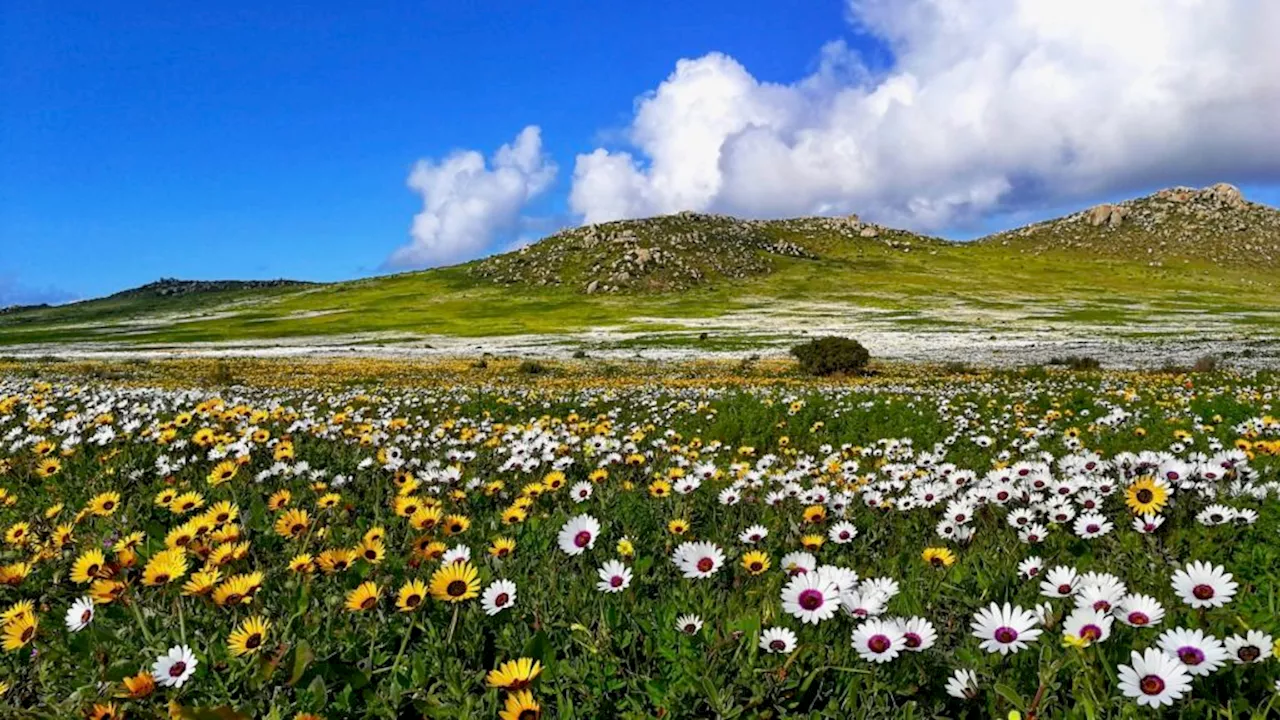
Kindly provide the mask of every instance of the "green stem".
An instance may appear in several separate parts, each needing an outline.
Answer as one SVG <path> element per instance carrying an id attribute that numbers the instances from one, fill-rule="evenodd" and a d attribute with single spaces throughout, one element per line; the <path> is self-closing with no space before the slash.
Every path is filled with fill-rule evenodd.
<path id="1" fill-rule="evenodd" d="M 459 612 L 459 604 L 455 603 L 454 606 L 452 618 L 449 629 L 446 641 L 446 644 L 450 644 L 457 623 Z"/>
<path id="2" fill-rule="evenodd" d="M 416 624 L 416 618 L 410 617 L 409 622 L 407 626 L 397 653 L 393 662 L 389 670 L 394 676 L 408 644 L 411 633 Z"/>
<path id="3" fill-rule="evenodd" d="M 367 664 L 369 674 L 373 675 L 373 661 L 376 644 L 378 625 L 376 621 L 370 625 L 371 626 L 369 650 Z"/>
<path id="4" fill-rule="evenodd" d="M 180 628 L 180 636 L 183 644 L 187 645 L 187 636 L 185 630 L 185 622 L 182 607 L 181 598 L 179 595 L 175 595 L 175 606 Z"/>
<path id="5" fill-rule="evenodd" d="M 149 646 L 153 642 L 153 638 L 143 618 L 138 604 L 135 597 L 130 596 L 128 603 L 132 611 L 138 625 L 142 632 Z"/>

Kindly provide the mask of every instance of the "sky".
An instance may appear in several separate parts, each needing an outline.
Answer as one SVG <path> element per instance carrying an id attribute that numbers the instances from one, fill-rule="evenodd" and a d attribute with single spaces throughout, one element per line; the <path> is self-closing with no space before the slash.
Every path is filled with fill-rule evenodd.
<path id="1" fill-rule="evenodd" d="M 488 2 L 133 2 L 111 7 L 75 0 L 8 0 L 0 6 L 0 305 L 90 298 L 165 277 L 208 279 L 290 278 L 331 281 L 459 262 L 518 246 L 570 225 L 688 210 L 761 217 L 854 213 L 885 224 L 961 239 L 1173 185 L 1239 184 L 1250 199 L 1280 205 L 1280 3 L 1252 0 L 841 0 L 616 3 L 560 0 Z"/>

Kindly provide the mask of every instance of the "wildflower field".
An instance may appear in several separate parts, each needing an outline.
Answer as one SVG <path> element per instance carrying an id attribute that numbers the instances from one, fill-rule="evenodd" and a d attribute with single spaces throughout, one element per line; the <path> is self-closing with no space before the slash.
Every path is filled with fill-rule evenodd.
<path id="1" fill-rule="evenodd" d="M 1279 713 L 1280 557 L 1280 376 L 1272 373 L 948 372 L 916 368 L 883 369 L 875 377 L 833 382 L 804 381 L 786 367 L 539 367 L 463 362 L 429 367 L 357 361 L 284 363 L 262 361 L 214 373 L 199 363 L 121 367 L 0 363 L 0 620 L 0 717 L 63 718 L 724 718 L 1129 717 L 1264 718 Z"/>

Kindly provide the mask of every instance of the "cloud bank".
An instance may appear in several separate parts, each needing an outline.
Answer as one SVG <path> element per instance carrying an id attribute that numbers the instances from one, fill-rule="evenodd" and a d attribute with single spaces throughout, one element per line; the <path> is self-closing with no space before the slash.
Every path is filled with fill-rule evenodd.
<path id="1" fill-rule="evenodd" d="M 792 85 L 762 83 L 733 58 L 717 53 L 680 61 L 665 82 L 639 98 L 626 132 L 629 149 L 598 149 L 576 157 L 569 207 L 587 223 L 688 210 L 724 212 L 751 217 L 859 212 L 878 221 L 930 231 L 954 227 L 997 213 L 1088 198 L 1173 182 L 1276 182 L 1280 174 L 1280 3 L 1250 0 L 851 0 L 847 9 L 852 26 L 885 42 L 895 57 L 890 68 L 876 73 L 842 43 L 828 44 L 814 73 Z M 422 246 L 431 247 L 433 212 L 428 201 Z"/>
<path id="2" fill-rule="evenodd" d="M 520 226 L 521 212 L 527 203 L 545 191 L 554 179 L 558 167 L 542 152 L 540 128 L 528 125 L 511 143 L 501 146 L 487 163 L 483 155 L 475 150 L 457 151 L 438 162 L 426 159 L 417 161 L 407 181 L 408 186 L 422 196 L 423 208 L 413 219 L 410 243 L 396 250 L 387 261 L 387 267 L 399 269 L 440 265 L 467 260 L 485 253 L 496 238 L 515 231 Z"/>

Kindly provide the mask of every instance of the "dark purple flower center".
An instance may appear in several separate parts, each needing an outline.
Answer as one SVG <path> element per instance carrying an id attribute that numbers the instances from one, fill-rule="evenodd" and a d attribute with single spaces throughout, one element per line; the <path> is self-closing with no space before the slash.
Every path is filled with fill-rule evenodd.
<path id="1" fill-rule="evenodd" d="M 876 653 L 884 653 L 891 647 L 892 643 L 888 637 L 882 634 L 878 634 L 871 637 L 867 643 L 869 649 Z"/>
<path id="2" fill-rule="evenodd" d="M 1252 645 L 1246 645 L 1239 648 L 1236 655 L 1244 662 L 1253 662 L 1259 658 L 1261 654 L 1261 650 L 1257 647 Z"/>
<path id="3" fill-rule="evenodd" d="M 1142 692 L 1147 695 L 1158 695 L 1163 692 L 1166 686 L 1165 681 L 1160 677 L 1156 675 L 1147 675 L 1140 679 L 1139 686 Z"/>
<path id="4" fill-rule="evenodd" d="M 1098 641 L 1102 636 L 1102 630 L 1099 626 L 1091 624 L 1083 626 L 1080 630 L 1080 637 L 1090 641 Z"/>
<path id="5" fill-rule="evenodd" d="M 1205 661 L 1205 653 L 1197 647 L 1189 646 L 1178 648 L 1177 653 L 1180 660 L 1184 665 L 1191 666 L 1197 666 Z"/>
<path id="6" fill-rule="evenodd" d="M 1128 620 L 1131 625 L 1138 626 L 1144 626 L 1150 624 L 1150 618 L 1144 613 L 1136 611 L 1128 614 Z"/>
<path id="7" fill-rule="evenodd" d="M 996 629 L 994 633 L 994 638 L 999 642 L 1003 644 L 1009 644 L 1015 642 L 1019 635 L 1015 629 L 1005 626 L 1001 626 Z"/>
<path id="8" fill-rule="evenodd" d="M 708 557 L 704 557 L 699 560 L 697 564 L 697 568 L 699 571 L 704 573 L 709 572 L 714 568 L 714 560 Z"/>
<path id="9" fill-rule="evenodd" d="M 799 606 L 805 610 L 812 611 L 818 609 L 823 605 L 825 599 L 823 595 L 820 591 L 812 589 L 806 589 L 799 594 L 798 601 Z"/>
<path id="10" fill-rule="evenodd" d="M 614 576 L 610 578 L 610 585 L 613 587 L 619 587 L 623 584 L 624 580 L 621 576 Z"/>
<path id="11" fill-rule="evenodd" d="M 780 651 L 785 650 L 786 644 L 783 640 L 779 639 L 774 639 L 769 645 L 770 649 L 774 651 Z"/>
<path id="12" fill-rule="evenodd" d="M 1214 598 L 1215 594 L 1215 590 L 1211 585 L 1205 584 L 1199 584 L 1193 588 L 1192 593 L 1194 597 L 1200 600 L 1208 600 Z"/>
<path id="13" fill-rule="evenodd" d="M 169 673 L 170 677 L 180 677 L 185 673 L 186 667 L 185 662 L 179 661 L 170 666 Z"/>
<path id="14" fill-rule="evenodd" d="M 917 633 L 905 633 L 905 646 L 913 649 L 922 646 L 922 639 Z"/>
<path id="15" fill-rule="evenodd" d="M 585 548 L 591 542 L 591 533 L 587 531 L 581 531 L 574 537 L 574 544 L 580 548 Z"/>

